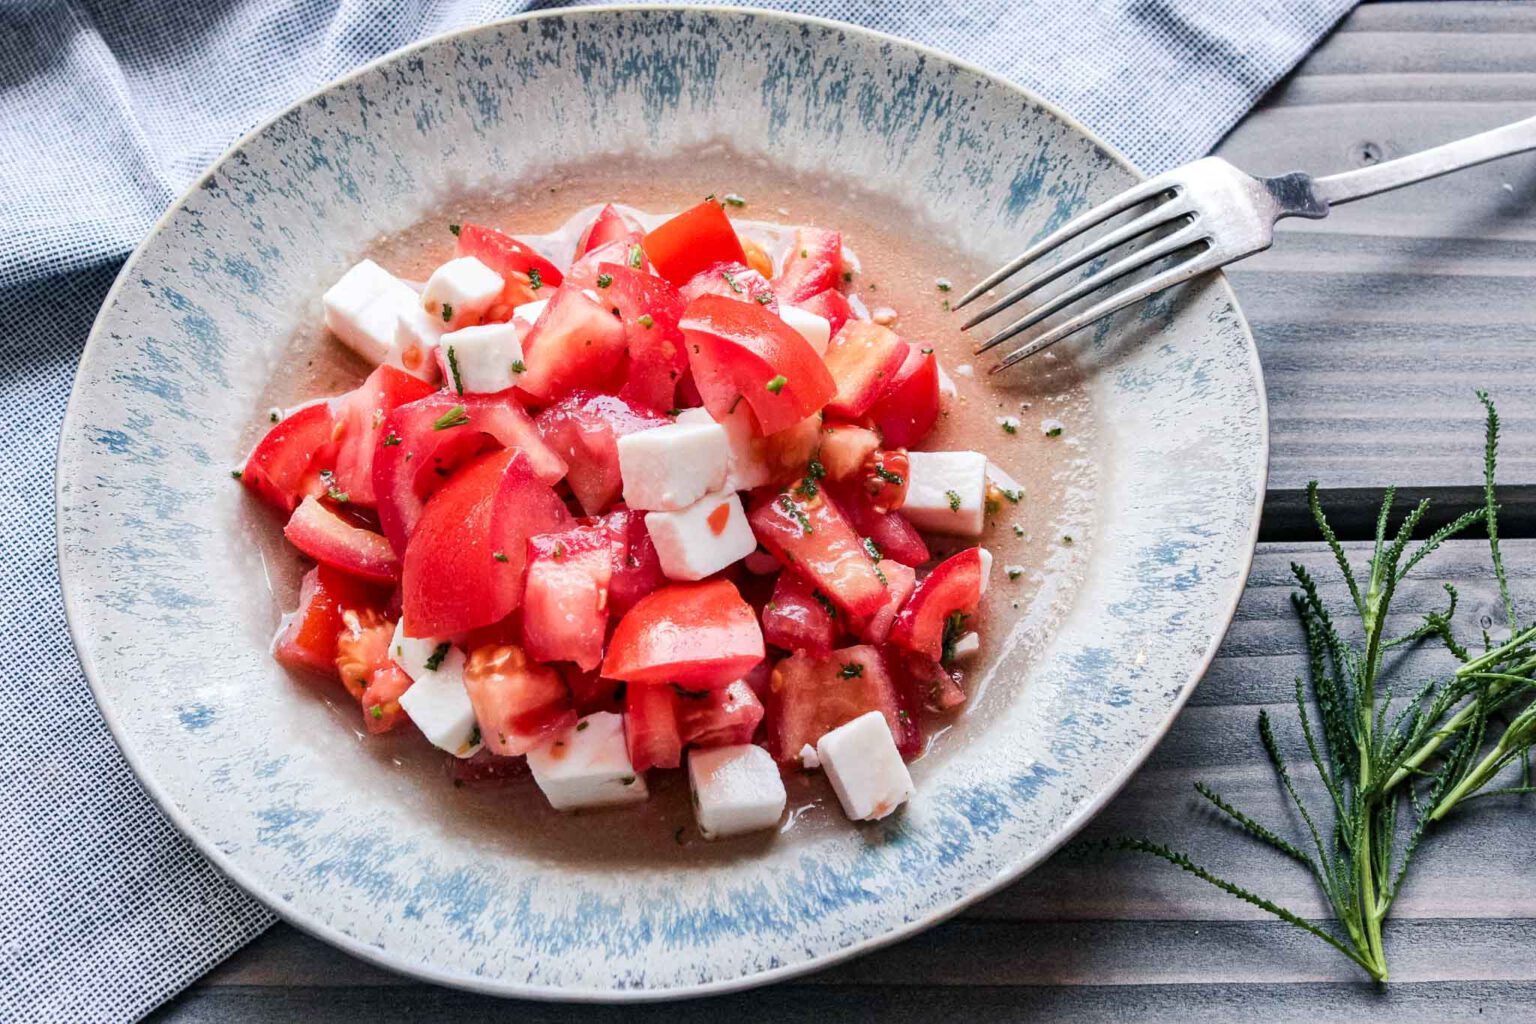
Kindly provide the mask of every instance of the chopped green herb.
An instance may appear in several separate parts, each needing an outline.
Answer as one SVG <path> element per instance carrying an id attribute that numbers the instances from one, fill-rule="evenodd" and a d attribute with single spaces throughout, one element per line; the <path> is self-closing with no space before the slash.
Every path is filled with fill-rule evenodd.
<path id="1" fill-rule="evenodd" d="M 479 726 L 477 723 L 472 731 L 469 743 L 470 747 L 480 746 L 482 740 L 482 734 Z"/>
<path id="2" fill-rule="evenodd" d="M 441 314 L 442 319 L 445 323 L 451 321 L 453 316 L 453 307 L 451 303 L 442 303 Z"/>
<path id="3" fill-rule="evenodd" d="M 692 700 L 701 700 L 706 699 L 710 696 L 712 691 L 708 689 L 694 689 L 686 688 L 679 684 L 674 682 L 671 686 L 680 698 Z"/>
<path id="4" fill-rule="evenodd" d="M 632 786 L 636 781 L 636 775 L 629 775 L 620 780 L 623 786 Z"/>
<path id="5" fill-rule="evenodd" d="M 557 541 L 554 545 L 552 552 L 553 559 L 557 561 L 563 559 L 566 553 L 566 549 L 563 542 Z"/>
<path id="6" fill-rule="evenodd" d="M 1073 543 L 1073 537 L 1070 535 L 1064 535 L 1062 538 L 1063 545 L 1067 546 L 1071 546 Z"/>
<path id="7" fill-rule="evenodd" d="M 613 279 L 610 274 L 604 273 L 598 276 L 596 280 L 597 287 L 602 288 L 608 288 L 612 283 Z"/>
<path id="8" fill-rule="evenodd" d="M 671 408 L 665 412 L 665 415 L 671 418 L 675 418 L 680 415 L 682 410 L 678 408 Z"/>
<path id="9" fill-rule="evenodd" d="M 650 329 L 654 324 L 654 318 L 649 314 L 643 314 L 638 318 L 638 322 L 644 329 Z"/>
<path id="10" fill-rule="evenodd" d="M 807 469 L 808 477 L 818 480 L 826 478 L 826 470 L 823 463 L 818 458 L 812 458 L 808 464 Z"/>
<path id="11" fill-rule="evenodd" d="M 269 411 L 269 420 L 271 423 L 275 423 L 279 422 L 280 417 L 278 412 L 275 410 Z"/>
<path id="12" fill-rule="evenodd" d="M 433 423 L 433 430 L 444 430 L 454 428 L 468 423 L 470 418 L 464 405 L 460 404 L 450 409 Z"/>
<path id="13" fill-rule="evenodd" d="M 538 268 L 534 267 L 529 267 L 528 274 L 530 281 L 530 289 L 535 291 L 541 289 L 542 285 L 542 277 Z"/>
<path id="14" fill-rule="evenodd" d="M 817 497 L 819 493 L 818 485 L 815 479 L 810 476 L 806 476 L 795 489 L 798 494 L 803 498 L 807 500 L 813 499 Z"/>
<path id="15" fill-rule="evenodd" d="M 808 258 L 808 249 L 802 248 L 799 253 L 801 258 Z"/>
<path id="16" fill-rule="evenodd" d="M 776 394 L 781 393 L 788 382 L 787 378 L 783 375 L 777 375 L 766 384 L 767 390 Z"/>
<path id="17" fill-rule="evenodd" d="M 952 287 L 950 280 L 943 278 L 938 278 L 935 283 L 939 291 L 948 293 Z"/>
<path id="18" fill-rule="evenodd" d="M 882 586 L 888 587 L 890 586 L 888 578 L 882 569 L 881 569 L 877 563 L 874 567 L 874 572 L 878 580 Z"/>
<path id="19" fill-rule="evenodd" d="M 739 195 L 732 193 L 723 196 L 723 204 L 738 208 L 746 206 L 746 200 Z"/>
<path id="20" fill-rule="evenodd" d="M 346 503 L 350 501 L 350 497 L 348 493 L 340 490 L 334 486 L 330 486 L 327 490 L 327 495 L 330 499 L 339 503 Z"/>
<path id="21" fill-rule="evenodd" d="M 894 485 L 900 486 L 904 481 L 902 475 L 886 469 L 882 460 L 874 465 L 874 469 L 875 475 L 880 479 Z"/>
<path id="22" fill-rule="evenodd" d="M 509 561 L 508 555 L 501 551 L 493 552 L 493 558 L 498 562 L 505 563 Z"/>
<path id="23" fill-rule="evenodd" d="M 1012 528 L 1015 536 L 1022 537 L 1026 534 L 1022 527 L 1015 524 Z"/>
<path id="24" fill-rule="evenodd" d="M 865 551 L 872 560 L 877 562 L 881 560 L 883 555 L 878 545 L 872 538 L 866 537 L 862 542 Z"/>
<path id="25" fill-rule="evenodd" d="M 755 296 L 755 301 L 762 305 L 766 305 L 773 301 L 774 296 L 768 292 L 763 292 Z"/>
<path id="26" fill-rule="evenodd" d="M 243 478 L 243 471 L 238 469 L 229 471 L 233 479 L 239 480 Z"/>
<path id="27" fill-rule="evenodd" d="M 849 679 L 862 677 L 864 673 L 864 665 L 855 662 L 851 662 L 843 665 L 838 674 L 840 678 Z"/>
<path id="28" fill-rule="evenodd" d="M 950 614 L 945 621 L 942 640 L 941 653 L 941 663 L 947 663 L 953 659 L 955 645 L 965 632 L 964 625 L 969 616 L 963 612 L 957 611 Z"/>
<path id="29" fill-rule="evenodd" d="M 460 374 L 460 370 L 456 355 L 455 346 L 449 345 L 445 347 L 448 366 L 452 383 L 457 394 L 463 395 L 464 391 Z"/>
<path id="30" fill-rule="evenodd" d="M 1022 490 L 1017 489 L 999 488 L 1000 492 L 1010 503 L 1017 504 L 1022 500 L 1023 494 Z"/>
<path id="31" fill-rule="evenodd" d="M 852 271 L 846 270 L 842 273 L 842 279 L 845 283 L 852 281 L 853 275 Z"/>
<path id="32" fill-rule="evenodd" d="M 941 301 L 941 307 L 943 311 L 947 312 L 951 311 L 951 306 L 950 302 L 947 298 Z"/>
<path id="33" fill-rule="evenodd" d="M 813 591 L 813 596 L 831 618 L 837 618 L 837 611 L 836 607 L 826 595 L 818 589 Z"/>
<path id="34" fill-rule="evenodd" d="M 1044 432 L 1046 437 L 1050 437 L 1052 438 L 1060 436 L 1064 429 L 1058 425 L 1047 427 Z"/>
<path id="35" fill-rule="evenodd" d="M 951 511 L 959 512 L 962 504 L 962 499 L 958 492 L 951 490 L 946 490 L 945 495 Z"/>
<path id="36" fill-rule="evenodd" d="M 516 360 L 511 365 L 511 369 L 514 374 L 521 374 L 527 371 L 526 365 L 523 360 Z"/>
<path id="37" fill-rule="evenodd" d="M 806 535 L 814 533 L 814 528 L 806 514 L 795 502 L 787 491 L 780 494 L 779 503 L 781 508 L 793 519 L 799 524 Z"/>
<path id="38" fill-rule="evenodd" d="M 1018 567 L 1010 567 L 1006 570 L 1007 578 L 1011 581 L 1016 580 L 1023 575 L 1023 569 Z"/>
<path id="39" fill-rule="evenodd" d="M 898 720 L 904 723 L 910 720 L 908 712 L 903 709 L 898 709 L 897 714 Z"/>
<path id="40" fill-rule="evenodd" d="M 643 258 L 643 251 L 640 245 L 632 245 L 628 251 L 627 264 L 634 269 L 638 269 L 642 266 Z"/>
<path id="41" fill-rule="evenodd" d="M 396 446 L 402 444 L 401 438 L 392 431 L 389 431 L 382 440 L 382 446 Z"/>
<path id="42" fill-rule="evenodd" d="M 933 354 L 934 350 L 932 347 L 923 347 L 921 350 L 921 354 L 925 355 L 929 355 Z"/>
<path id="43" fill-rule="evenodd" d="M 583 731 L 589 727 L 590 723 L 589 721 L 584 719 L 578 722 L 576 726 L 576 731 L 579 732 Z"/>
<path id="44" fill-rule="evenodd" d="M 437 671 L 451 648 L 451 644 L 445 641 L 436 645 L 431 656 L 425 661 L 425 668 L 430 671 Z"/>
<path id="45" fill-rule="evenodd" d="M 376 720 L 381 720 L 383 717 L 382 707 L 378 704 L 374 704 L 369 709 L 372 717 Z"/>
<path id="46" fill-rule="evenodd" d="M 460 236 L 461 232 L 461 225 L 457 223 L 450 223 L 448 226 L 448 230 L 456 237 Z"/>
<path id="47" fill-rule="evenodd" d="M 744 293 L 744 288 L 738 283 L 733 275 L 729 271 L 721 270 L 721 276 L 735 293 L 740 294 Z"/>

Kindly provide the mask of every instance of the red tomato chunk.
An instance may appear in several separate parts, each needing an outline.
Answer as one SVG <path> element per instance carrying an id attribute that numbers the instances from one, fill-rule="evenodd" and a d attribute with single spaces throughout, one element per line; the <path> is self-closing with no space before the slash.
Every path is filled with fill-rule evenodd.
<path id="1" fill-rule="evenodd" d="M 827 732 L 874 709 L 884 715 L 903 757 L 912 758 L 921 748 L 921 731 L 911 713 L 901 706 L 896 687 L 879 651 L 870 645 L 861 645 L 833 651 L 823 659 L 796 654 L 776 664 L 770 683 L 770 733 L 773 751 L 781 762 L 797 760 L 803 746 L 814 745 Z"/>
<path id="2" fill-rule="evenodd" d="M 606 678 L 627 680 L 631 685 L 673 682 L 689 688 L 723 688 L 744 675 L 764 657 L 763 637 L 755 614 L 730 581 L 716 580 L 697 583 L 669 585 L 641 599 L 620 621 L 612 637 L 602 671 Z"/>
<path id="3" fill-rule="evenodd" d="M 528 562 L 522 610 L 525 641 L 528 654 L 538 661 L 571 661 L 584 670 L 596 669 L 602 662 L 603 642 L 608 620 L 608 592 L 612 569 L 612 536 L 603 525 L 577 527 L 563 532 L 534 536 L 528 540 Z"/>

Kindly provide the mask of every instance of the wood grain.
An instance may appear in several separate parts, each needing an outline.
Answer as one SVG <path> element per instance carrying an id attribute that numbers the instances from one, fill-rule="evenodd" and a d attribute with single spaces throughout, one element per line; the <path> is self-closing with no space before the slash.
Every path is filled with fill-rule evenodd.
<path id="1" fill-rule="evenodd" d="M 1344 207 L 1323 223 L 1287 222 L 1273 250 L 1236 269 L 1231 277 L 1258 336 L 1270 397 L 1274 447 L 1265 537 L 1308 542 L 1261 545 L 1249 587 L 1215 665 L 1150 762 L 1084 834 L 1085 839 L 1141 833 L 1172 844 L 1217 871 L 1311 916 L 1325 911 L 1303 872 L 1229 830 L 1202 804 L 1191 784 L 1204 779 L 1284 833 L 1298 826 L 1262 756 L 1254 727 L 1260 709 L 1271 712 L 1287 755 L 1302 755 L 1291 701 L 1305 653 L 1289 603 L 1289 562 L 1307 563 L 1336 603 L 1344 593 L 1302 510 L 1303 484 L 1315 476 L 1346 535 L 1365 536 L 1381 485 L 1396 481 L 1410 498 L 1433 495 L 1446 517 L 1478 500 L 1482 419 L 1472 390 L 1488 386 L 1502 402 L 1505 535 L 1536 537 L 1536 287 L 1536 155 Z M 426 986 L 354 960 L 280 925 L 156 1016 L 174 1022 L 513 1020 L 517 1021 L 787 1019 L 1164 1021 L 1262 1019 L 1268 1023 L 1364 1020 L 1423 1022 L 1529 1017 L 1536 987 L 1536 873 L 1529 869 L 1536 817 L 1486 800 L 1426 844 L 1387 930 L 1394 982 L 1385 989 L 1363 981 L 1334 951 L 1152 858 L 1059 856 L 1023 880 L 925 935 L 795 982 L 740 996 L 628 1009 L 501 1002 Z M 1372 3 L 1361 8 L 1221 146 L 1220 153 L 1256 173 L 1342 171 L 1536 113 L 1536 3 Z M 1398 594 L 1400 625 L 1443 603 L 1442 581 L 1457 582 L 1465 628 L 1500 618 L 1483 543 L 1453 542 Z M 1527 608 L 1536 603 L 1536 539 L 1505 545 L 1516 592 Z M 1417 680 L 1444 668 L 1443 655 L 1406 653 L 1401 673 Z"/>

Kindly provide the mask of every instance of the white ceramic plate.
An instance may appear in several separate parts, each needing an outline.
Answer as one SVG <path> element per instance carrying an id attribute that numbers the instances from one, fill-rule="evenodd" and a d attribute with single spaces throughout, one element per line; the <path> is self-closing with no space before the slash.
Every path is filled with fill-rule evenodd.
<path id="1" fill-rule="evenodd" d="M 760 12 L 646 8 L 544 13 L 441 38 L 375 63 L 297 105 L 241 141 L 170 211 L 121 272 L 83 355 L 61 443 L 58 477 L 59 549 L 69 620 L 97 700 L 127 756 L 164 810 L 225 872 L 292 922 L 357 955 L 431 980 L 511 996 L 581 999 L 659 998 L 725 990 L 786 977 L 912 933 L 1017 877 L 1061 843 L 1113 794 L 1158 740 L 1208 664 L 1245 584 L 1268 457 L 1264 393 L 1252 341 L 1224 281 L 1213 279 L 1126 315 L 1083 347 L 1102 436 L 1097 538 L 1076 598 L 1050 643 L 1033 660 L 1001 659 L 1009 697 L 961 720 L 943 755 L 918 765 L 919 795 L 902 815 L 862 828 L 838 822 L 750 841 L 676 846 L 671 819 L 556 819 L 532 797 L 462 797 L 395 745 L 360 742 L 267 656 L 277 612 L 246 500 L 229 479 L 249 421 L 297 323 L 317 316 L 319 292 L 376 233 L 405 227 L 445 189 L 519 180 L 553 166 L 631 148 L 656 153 L 708 140 L 889 196 L 945 226 L 977 257 L 995 261 L 1075 212 L 1133 182 L 1135 173 L 1073 121 L 1023 91 L 928 49 L 834 23 Z"/>

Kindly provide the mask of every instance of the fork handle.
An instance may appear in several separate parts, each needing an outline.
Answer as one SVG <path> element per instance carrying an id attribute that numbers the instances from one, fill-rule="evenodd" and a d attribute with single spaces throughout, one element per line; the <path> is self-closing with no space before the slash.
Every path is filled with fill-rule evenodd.
<path id="1" fill-rule="evenodd" d="M 1313 194 L 1330 206 L 1366 197 L 1439 176 L 1506 156 L 1536 149 L 1536 116 L 1404 157 L 1360 169 L 1314 179 Z"/>

